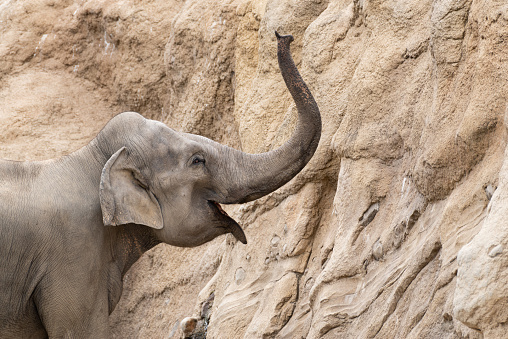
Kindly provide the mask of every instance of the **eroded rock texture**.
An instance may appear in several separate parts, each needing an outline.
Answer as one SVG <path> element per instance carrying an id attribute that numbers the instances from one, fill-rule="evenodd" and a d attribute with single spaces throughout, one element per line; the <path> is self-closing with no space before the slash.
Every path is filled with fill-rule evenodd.
<path id="1" fill-rule="evenodd" d="M 323 114 L 323 135 L 317 153 L 301 174 L 275 193 L 251 203 L 226 209 L 244 227 L 249 243 L 244 246 L 229 235 L 193 250 L 159 246 L 145 255 L 128 273 L 121 302 L 110 318 L 114 338 L 178 338 L 183 334 L 179 323 L 188 316 L 198 319 L 195 334 L 212 338 L 500 338 L 508 336 L 508 234 L 507 94 L 508 86 L 508 5 L 502 0 L 177 0 L 165 1 L 105 0 L 61 1 L 48 0 L 4 1 L 0 1 L 0 156 L 12 159 L 44 159 L 65 154 L 85 144 L 113 114 L 132 109 L 177 129 L 206 136 L 248 152 L 263 152 L 282 144 L 292 132 L 296 121 L 296 110 L 277 67 L 274 31 L 294 35 L 293 55 Z"/>

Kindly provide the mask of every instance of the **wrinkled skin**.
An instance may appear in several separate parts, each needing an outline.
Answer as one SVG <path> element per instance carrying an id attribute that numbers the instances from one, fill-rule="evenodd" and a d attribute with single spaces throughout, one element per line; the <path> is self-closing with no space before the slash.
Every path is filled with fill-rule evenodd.
<path id="1" fill-rule="evenodd" d="M 43 338 L 47 337 L 108 338 L 108 317 L 120 298 L 124 274 L 143 252 L 162 242 L 177 246 L 197 246 L 225 233 L 232 233 L 239 241 L 246 243 L 246 237 L 240 226 L 221 209 L 219 203 L 241 203 L 256 199 L 277 189 L 296 175 L 311 158 L 317 147 L 321 132 L 321 121 L 318 107 L 294 65 L 289 50 L 292 36 L 281 37 L 277 34 L 279 63 L 282 75 L 299 111 L 299 122 L 293 137 L 278 149 L 262 154 L 250 155 L 219 144 L 203 137 L 177 132 L 159 122 L 148 120 L 136 113 L 123 113 L 113 118 L 87 146 L 61 159 L 38 162 L 24 162 L 0 161 L 0 338 Z"/>

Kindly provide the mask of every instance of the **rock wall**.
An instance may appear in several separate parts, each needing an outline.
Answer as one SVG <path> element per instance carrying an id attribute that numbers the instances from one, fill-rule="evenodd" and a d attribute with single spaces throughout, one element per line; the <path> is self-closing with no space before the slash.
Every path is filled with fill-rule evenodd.
<path id="1" fill-rule="evenodd" d="M 114 338 L 180 338 L 180 321 L 190 315 L 198 320 L 194 337 L 227 338 L 497 338 L 507 336 L 508 233 L 506 229 L 508 190 L 507 140 L 508 54 L 508 6 L 502 0 L 173 0 L 169 1 L 103 0 L 59 1 L 49 0 L 0 1 L 0 157 L 22 160 L 57 157 L 84 145 L 115 113 L 132 109 L 179 130 L 198 133 L 248 152 L 263 152 L 284 143 L 296 123 L 295 109 L 277 67 L 274 30 L 295 36 L 291 51 L 321 110 L 324 126 L 321 143 L 312 161 L 296 178 L 273 194 L 251 203 L 226 208 L 245 230 L 249 243 L 244 246 L 229 235 L 192 250 L 160 245 L 141 258 L 126 275 L 123 298 L 110 318 Z"/>

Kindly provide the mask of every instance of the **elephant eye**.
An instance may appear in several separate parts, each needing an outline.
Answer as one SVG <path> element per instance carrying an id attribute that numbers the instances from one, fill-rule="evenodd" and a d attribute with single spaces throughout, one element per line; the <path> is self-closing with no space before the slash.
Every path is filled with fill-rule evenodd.
<path id="1" fill-rule="evenodd" d="M 192 164 L 201 164 L 199 163 L 205 164 L 205 159 L 201 156 L 195 156 L 192 161 Z"/>

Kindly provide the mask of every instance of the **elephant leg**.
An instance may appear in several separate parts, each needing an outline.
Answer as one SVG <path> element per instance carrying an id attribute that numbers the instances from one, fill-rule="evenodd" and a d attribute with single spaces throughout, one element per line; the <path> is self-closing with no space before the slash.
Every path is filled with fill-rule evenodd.
<path id="1" fill-rule="evenodd" d="M 35 294 L 35 301 L 39 315 L 49 337 L 50 338 L 109 338 L 108 317 L 108 300 L 107 285 L 99 279 L 100 273 L 95 277 L 86 277 L 78 272 L 73 279 L 69 279 L 70 272 L 66 272 L 63 277 L 56 274 L 45 278 L 38 287 Z"/>

